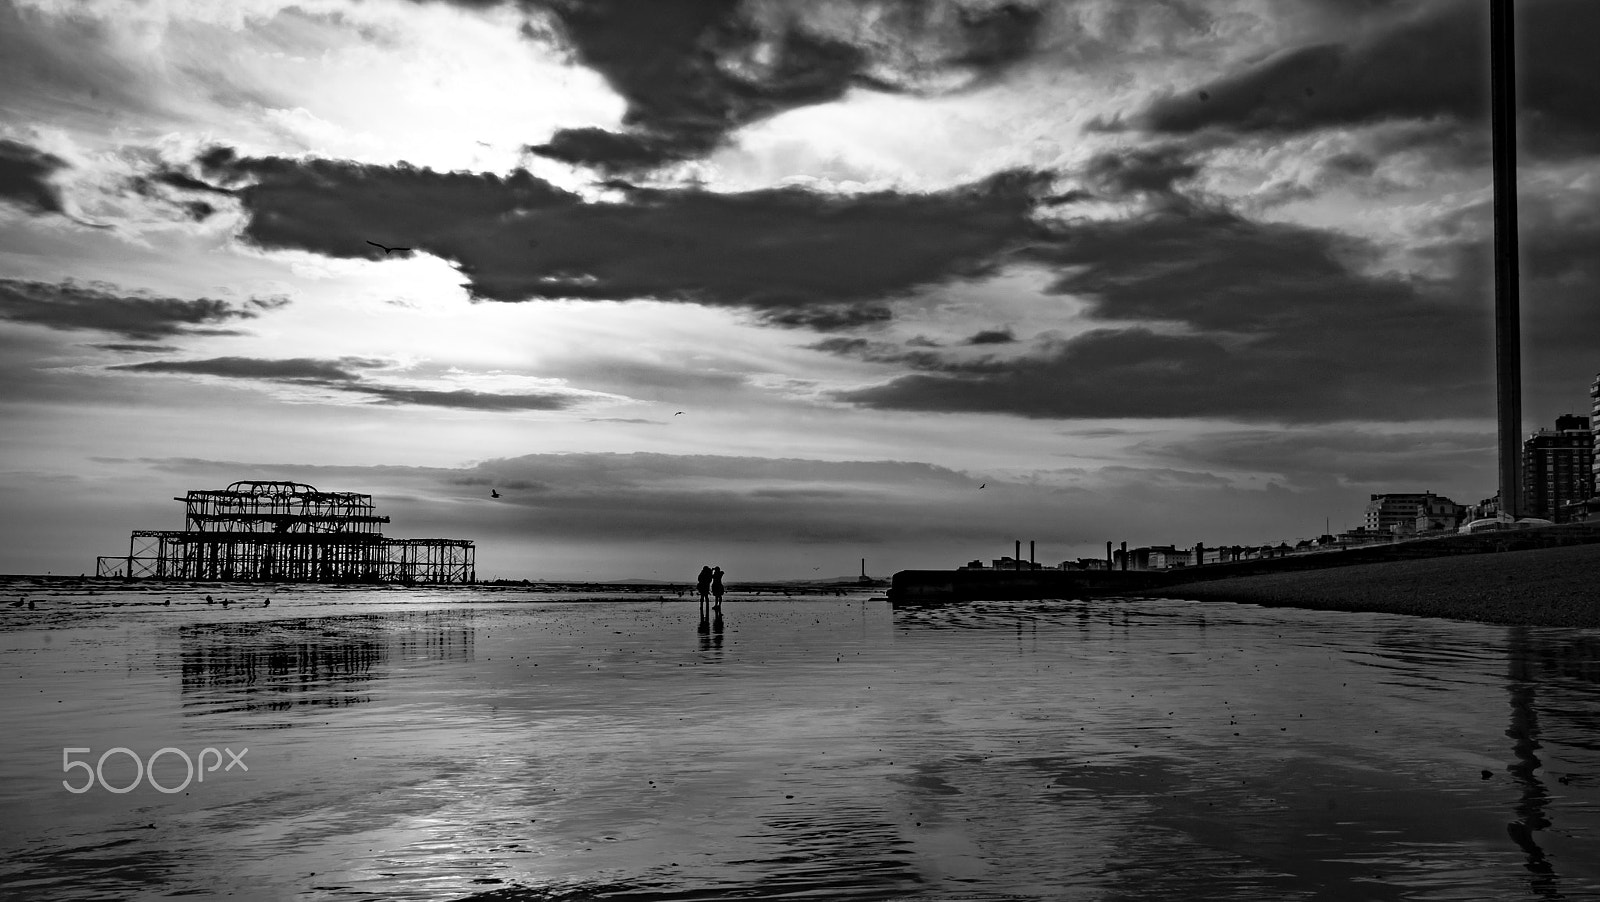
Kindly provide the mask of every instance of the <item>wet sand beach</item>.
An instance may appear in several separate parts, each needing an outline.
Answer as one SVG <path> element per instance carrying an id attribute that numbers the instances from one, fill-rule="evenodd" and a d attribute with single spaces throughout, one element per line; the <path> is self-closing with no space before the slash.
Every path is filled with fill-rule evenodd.
<path id="1" fill-rule="evenodd" d="M 1600 544 L 1579 545 L 1375 563 L 1227 578 L 1178 585 L 1162 591 L 1171 597 L 1208 601 L 1223 601 L 1313 609 L 1419 615 L 1490 623 L 1594 628 L 1600 626 Z"/>
<path id="2" fill-rule="evenodd" d="M 38 609 L 0 607 L 0 672 L 6 729 L 0 736 L 0 896 L 45 900 L 159 899 L 181 894 L 247 899 L 709 900 L 728 899 L 1501 899 L 1540 894 L 1600 898 L 1600 745 L 1591 714 L 1600 708 L 1600 634 L 1583 630 L 1500 626 L 1451 620 L 1154 599 L 980 603 L 899 612 L 867 596 L 763 599 L 731 594 L 723 633 L 696 634 L 696 603 L 507 591 L 249 587 L 249 604 L 205 604 L 218 586 L 116 592 L 32 585 Z"/>

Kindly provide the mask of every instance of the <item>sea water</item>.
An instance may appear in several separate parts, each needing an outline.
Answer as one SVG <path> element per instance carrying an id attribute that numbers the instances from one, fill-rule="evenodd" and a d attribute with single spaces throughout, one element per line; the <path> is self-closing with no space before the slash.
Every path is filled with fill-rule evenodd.
<path id="1" fill-rule="evenodd" d="M 38 609 L 0 606 L 0 896 L 38 900 L 149 899 L 183 895 L 253 899 L 1216 899 L 1220 900 L 1600 898 L 1600 633 L 1153 599 L 980 603 L 901 611 L 859 592 L 840 597 L 731 596 L 719 631 L 699 632 L 699 605 L 671 594 L 591 600 L 581 593 L 215 587 L 204 590 L 237 603 L 205 605 L 199 589 L 33 593 Z"/>

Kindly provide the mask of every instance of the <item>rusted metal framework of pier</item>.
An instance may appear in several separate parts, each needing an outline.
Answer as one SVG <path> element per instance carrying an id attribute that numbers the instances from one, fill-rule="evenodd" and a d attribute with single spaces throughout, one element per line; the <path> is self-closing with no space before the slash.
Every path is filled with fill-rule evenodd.
<path id="1" fill-rule="evenodd" d="M 311 486 L 294 482 L 240 481 L 221 491 L 191 491 L 177 500 L 186 503 L 185 529 L 170 531 L 135 530 L 131 533 L 128 555 L 98 557 L 96 571 L 98 576 L 187 580 L 397 583 L 407 584 L 470 584 L 475 582 L 475 545 L 468 539 L 391 539 L 378 531 L 390 518 L 376 514 L 371 495 L 348 492 L 321 492 Z"/>

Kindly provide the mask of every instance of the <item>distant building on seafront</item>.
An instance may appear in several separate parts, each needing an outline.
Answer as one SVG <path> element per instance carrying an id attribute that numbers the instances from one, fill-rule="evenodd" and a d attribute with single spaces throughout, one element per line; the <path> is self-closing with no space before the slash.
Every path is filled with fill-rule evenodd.
<path id="1" fill-rule="evenodd" d="M 1426 495 L 1414 523 L 1412 532 L 1420 534 L 1430 532 L 1455 531 L 1463 522 L 1467 511 L 1466 507 L 1441 496 Z"/>
<path id="2" fill-rule="evenodd" d="M 1586 501 L 1595 494 L 1595 441 L 1590 418 L 1569 414 L 1557 418 L 1554 429 L 1542 429 L 1528 436 L 1522 446 L 1526 515 L 1560 522 L 1571 516 L 1572 506 Z"/>
<path id="3" fill-rule="evenodd" d="M 992 569 L 999 570 L 1037 570 L 1042 569 L 1041 565 L 1033 562 L 1017 559 L 1010 556 L 1005 556 L 1001 558 L 992 560 Z"/>
<path id="4" fill-rule="evenodd" d="M 1371 494 L 1366 508 L 1363 529 L 1368 532 L 1399 534 L 1414 534 L 1420 531 L 1431 531 L 1456 527 L 1466 512 L 1465 508 L 1446 497 L 1427 492 Z"/>

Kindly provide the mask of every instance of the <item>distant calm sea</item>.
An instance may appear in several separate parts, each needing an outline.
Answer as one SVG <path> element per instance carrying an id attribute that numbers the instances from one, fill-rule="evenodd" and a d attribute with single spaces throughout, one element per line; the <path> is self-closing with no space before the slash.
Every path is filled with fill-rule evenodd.
<path id="1" fill-rule="evenodd" d="M 989 603 L 897 612 L 861 593 L 844 598 L 730 598 L 721 634 L 697 634 L 697 605 L 676 599 L 603 601 L 508 591 L 219 588 L 85 595 L 21 586 L 39 609 L 0 607 L 0 897 L 36 900 L 156 899 L 179 895 L 252 899 L 861 899 L 1486 900 L 1600 897 L 1600 633 L 1162 600 Z M 244 603 L 205 606 L 204 591 Z"/>

